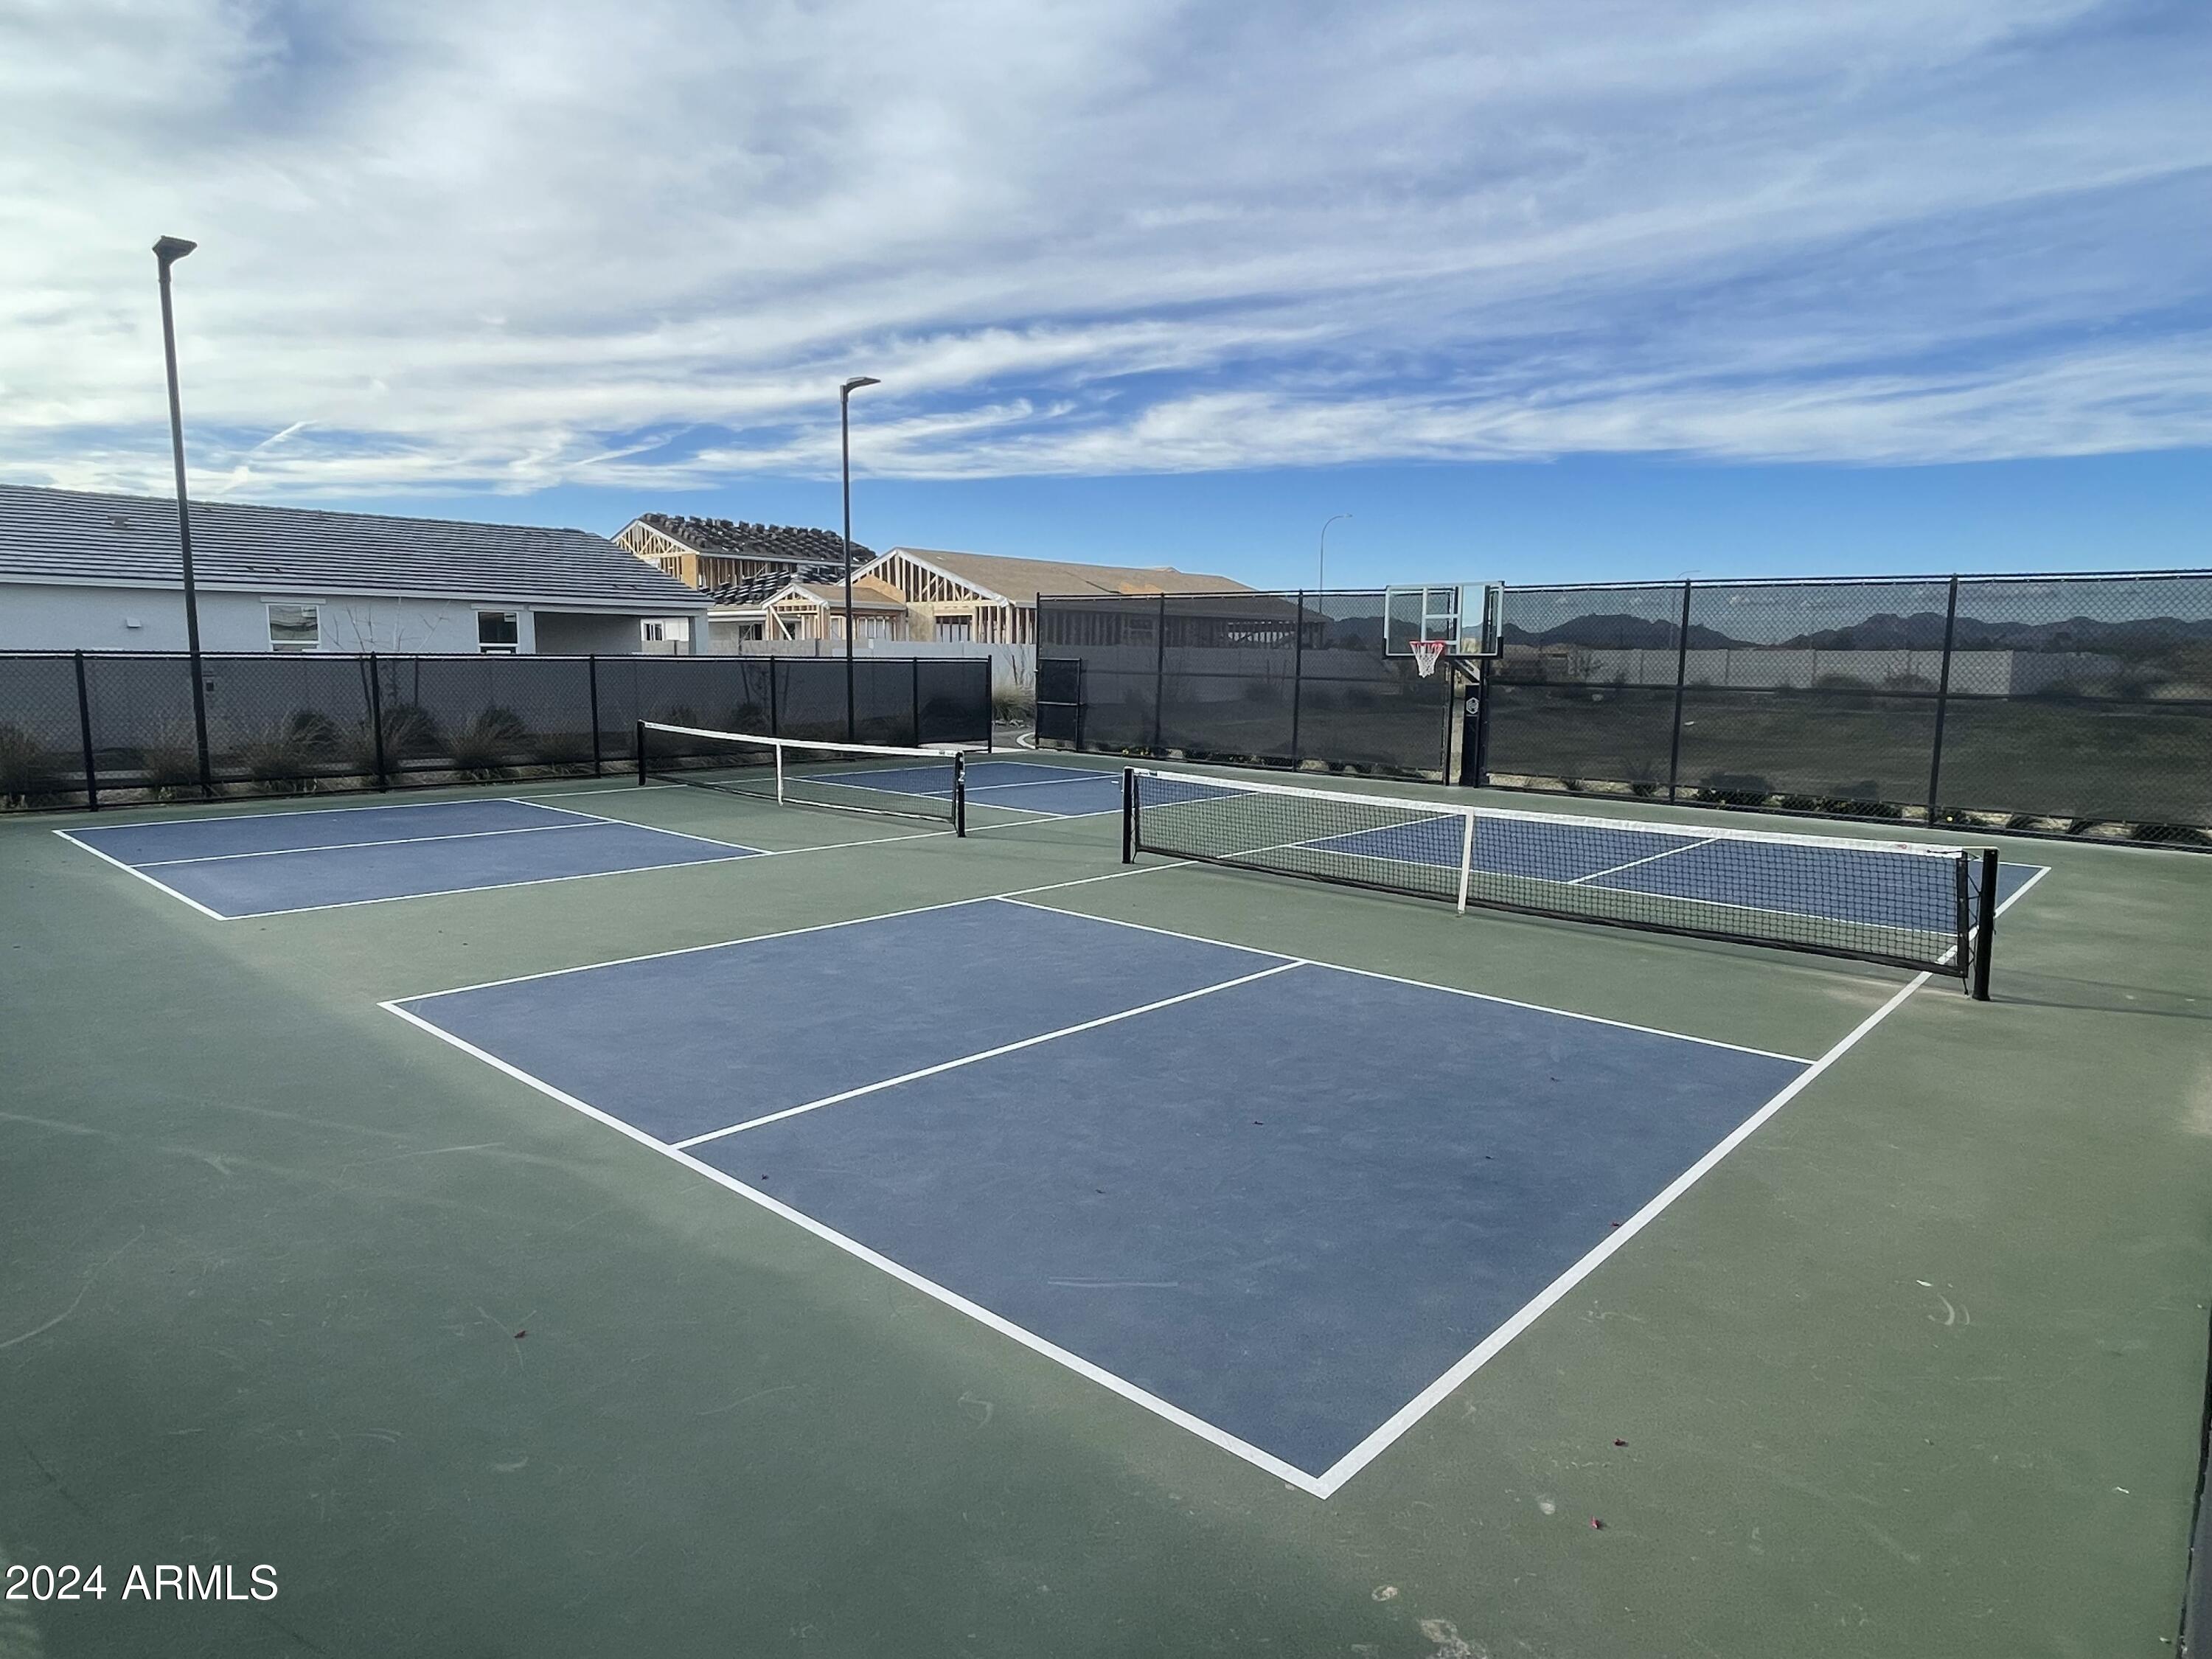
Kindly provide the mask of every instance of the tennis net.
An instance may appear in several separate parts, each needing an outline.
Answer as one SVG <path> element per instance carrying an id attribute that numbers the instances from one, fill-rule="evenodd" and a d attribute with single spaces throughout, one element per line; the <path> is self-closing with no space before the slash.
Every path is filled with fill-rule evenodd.
<path id="1" fill-rule="evenodd" d="M 959 751 L 789 739 L 641 720 L 636 735 L 638 781 L 669 781 L 763 799 L 951 823 L 958 835 L 965 835 L 965 763 Z"/>
<path id="2" fill-rule="evenodd" d="M 1449 902 L 1847 957 L 1958 976 L 1976 997 L 1986 998 L 1999 872 L 1995 850 L 1550 814 L 1379 797 L 1135 768 L 1124 772 L 1124 861 L 1146 852 L 1374 889 Z"/>

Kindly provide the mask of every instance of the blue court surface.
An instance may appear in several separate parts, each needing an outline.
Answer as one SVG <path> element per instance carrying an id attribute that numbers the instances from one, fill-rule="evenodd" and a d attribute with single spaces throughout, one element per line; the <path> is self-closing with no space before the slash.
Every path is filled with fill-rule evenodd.
<path id="1" fill-rule="evenodd" d="M 307 811 L 129 823 L 56 832 L 216 918 L 227 920 L 752 856 L 757 849 L 641 826 L 524 799 L 505 799 Z"/>
<path id="2" fill-rule="evenodd" d="M 386 1005 L 401 1016 L 661 1150 L 926 1291 L 1311 1493 L 1333 1492 L 1808 1075 L 1808 1061 L 1521 1005 L 1001 899 L 988 899 L 428 995 Z"/>
<path id="3" fill-rule="evenodd" d="M 1000 808 L 1049 817 L 1079 817 L 1120 811 L 1122 775 L 1117 771 L 1009 760 L 970 760 L 965 766 L 966 794 L 970 805 Z M 896 766 L 836 773 L 837 783 L 892 793 L 950 796 L 953 787 L 950 762 L 941 766 Z"/>

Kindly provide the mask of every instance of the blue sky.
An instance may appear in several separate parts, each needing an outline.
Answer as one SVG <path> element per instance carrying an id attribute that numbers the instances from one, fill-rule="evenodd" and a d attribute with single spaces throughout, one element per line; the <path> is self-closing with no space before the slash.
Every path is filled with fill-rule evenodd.
<path id="1" fill-rule="evenodd" d="M 1330 580 L 1545 579 L 2212 565 L 2212 9 L 2199 0 L 1624 0 L 1173 3 L 1170 0 L 512 3 L 54 0 L 0 13 L 0 477 L 90 489 L 167 488 L 152 238 L 167 231 L 204 243 L 177 272 L 195 490 L 210 495 L 613 528 L 644 508 L 835 526 L 837 380 L 881 375 L 854 403 L 858 539 L 1220 570 L 1264 584 L 1310 580 L 1318 527 L 1332 513 Z"/>

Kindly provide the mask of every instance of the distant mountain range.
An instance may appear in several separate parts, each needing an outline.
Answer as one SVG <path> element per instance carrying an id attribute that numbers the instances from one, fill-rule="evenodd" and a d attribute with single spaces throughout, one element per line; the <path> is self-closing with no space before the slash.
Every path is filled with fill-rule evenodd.
<path id="1" fill-rule="evenodd" d="M 2083 617 L 2043 622 L 1994 622 L 1963 616 L 1956 620 L 1955 648 L 2102 652 L 2137 654 L 2183 643 L 2212 644 L 2212 619 L 2188 621 L 2171 617 L 2110 622 Z M 1767 648 L 1778 649 L 1940 650 L 1944 640 L 1946 619 L 1942 612 L 1923 611 L 1904 616 L 1881 612 L 1849 628 L 1819 629 L 1771 642 L 1741 640 L 1694 623 L 1687 632 L 1690 649 Z M 1527 646 L 1577 645 L 1592 648 L 1673 649 L 1676 642 L 1676 624 L 1620 614 L 1597 614 L 1577 617 L 1549 629 L 1533 632 L 1508 621 L 1502 629 L 1505 642 Z"/>

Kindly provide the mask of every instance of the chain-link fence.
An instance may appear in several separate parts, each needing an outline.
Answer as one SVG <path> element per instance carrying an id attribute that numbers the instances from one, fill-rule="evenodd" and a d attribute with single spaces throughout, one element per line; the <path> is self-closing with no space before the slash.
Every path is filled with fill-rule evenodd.
<path id="1" fill-rule="evenodd" d="M 804 738 L 841 740 L 847 737 L 847 664 L 840 658 L 203 655 L 197 712 L 189 658 L 183 653 L 0 653 L 0 809 L 100 807 L 133 802 L 605 774 L 630 762 L 640 719 Z M 863 743 L 990 745 L 990 663 L 985 659 L 876 659 L 854 662 L 854 723 Z"/>
<path id="2" fill-rule="evenodd" d="M 1325 764 L 1334 769 L 1439 779 L 1447 769 L 1455 702 L 1449 676 L 1423 679 L 1407 659 L 1382 655 L 1384 592 L 1364 591 L 1041 598 L 1038 609 L 1039 741 L 1105 752 L 1275 765 Z"/>
<path id="3" fill-rule="evenodd" d="M 2212 574 L 2160 574 L 1832 581 L 1698 583 L 1509 589 L 1500 657 L 1489 678 L 1481 750 L 1486 782 L 1511 787 L 2189 845 L 2212 845 Z"/>

